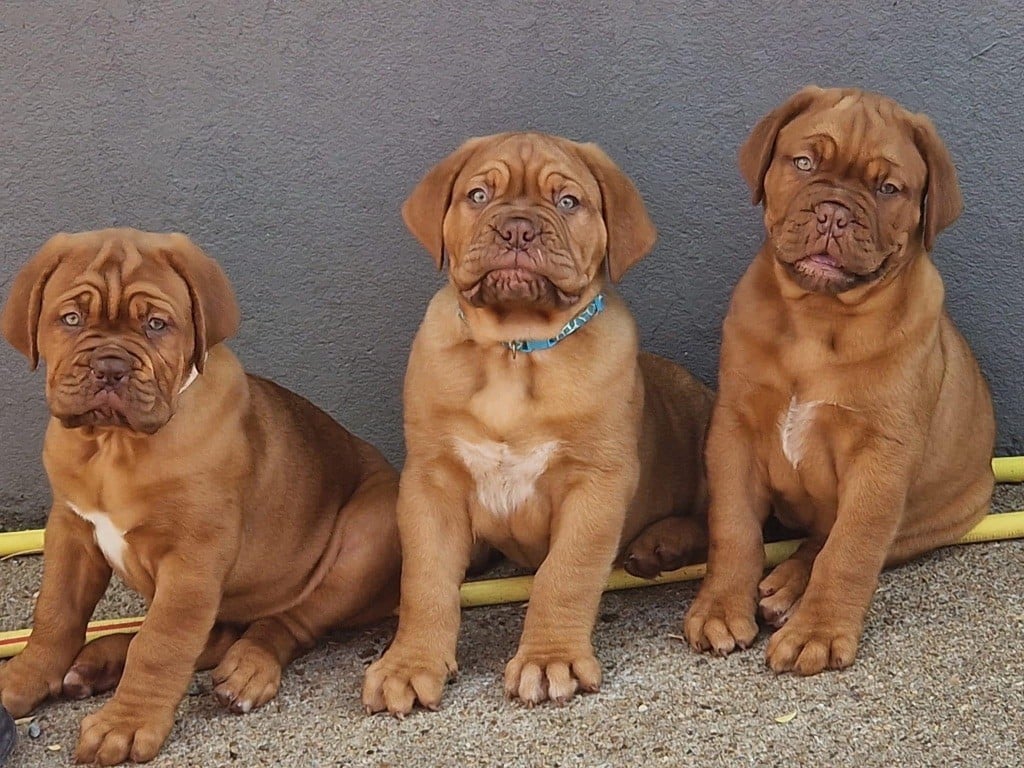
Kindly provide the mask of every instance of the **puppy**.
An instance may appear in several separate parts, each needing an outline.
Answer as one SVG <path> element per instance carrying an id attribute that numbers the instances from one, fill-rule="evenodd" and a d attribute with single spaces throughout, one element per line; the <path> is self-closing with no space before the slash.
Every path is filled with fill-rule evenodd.
<path id="1" fill-rule="evenodd" d="M 954 542 L 987 513 L 993 486 L 994 419 L 988 388 L 969 349 L 944 310 L 943 283 L 929 256 L 937 234 L 958 217 L 962 205 L 953 161 L 928 118 L 908 112 L 888 98 L 854 89 L 804 89 L 759 122 L 740 152 L 740 166 L 757 203 L 763 200 L 767 240 L 734 291 L 723 329 L 718 395 L 709 428 L 706 455 L 710 501 L 710 549 L 707 575 L 685 621 L 685 633 L 694 649 L 724 654 L 749 646 L 757 634 L 755 611 L 777 629 L 766 647 L 770 668 L 807 675 L 851 665 L 881 569 Z M 771 510 L 787 526 L 807 532 L 799 551 L 763 579 L 762 527 Z"/>
<path id="2" fill-rule="evenodd" d="M 46 527 L 43 578 L 30 639 L 24 653 L 0 668 L 0 699 L 15 716 L 24 716 L 50 695 L 84 696 L 117 686 L 113 698 L 83 722 L 75 758 L 104 765 L 152 759 L 167 736 L 194 669 L 212 667 L 217 697 L 234 711 L 247 712 L 271 700 L 278 690 L 282 668 L 330 627 L 368 622 L 391 612 L 396 604 L 400 556 L 394 512 L 398 475 L 375 448 L 355 437 L 307 401 L 270 382 L 247 374 L 222 342 L 236 331 L 240 314 L 224 272 L 184 236 L 117 229 L 52 237 L 16 278 L 2 316 L 3 335 L 32 362 L 46 361 L 46 398 L 52 416 L 45 437 L 43 457 L 54 499 Z M 150 609 L 136 638 L 116 634 L 83 647 L 85 627 L 113 572 L 147 599 Z"/>
<path id="3" fill-rule="evenodd" d="M 392 646 L 367 672 L 362 699 L 369 712 L 408 713 L 416 703 L 436 709 L 445 680 L 456 671 L 455 651 L 460 616 L 459 589 L 476 543 L 493 546 L 520 565 L 538 569 L 519 649 L 505 669 L 505 693 L 529 703 L 569 700 L 577 690 L 596 691 L 602 675 L 590 640 L 602 589 L 618 553 L 633 572 L 652 575 L 699 556 L 706 545 L 704 494 L 700 450 L 711 393 L 683 370 L 663 359 L 639 353 L 635 322 L 604 276 L 616 281 L 652 248 L 656 234 L 634 185 L 597 146 L 534 133 L 510 133 L 470 140 L 428 173 L 403 206 L 404 221 L 440 267 L 447 256 L 449 282 L 432 300 L 411 349 L 404 394 L 407 459 L 401 478 L 398 512 L 403 558 L 399 628 Z"/>

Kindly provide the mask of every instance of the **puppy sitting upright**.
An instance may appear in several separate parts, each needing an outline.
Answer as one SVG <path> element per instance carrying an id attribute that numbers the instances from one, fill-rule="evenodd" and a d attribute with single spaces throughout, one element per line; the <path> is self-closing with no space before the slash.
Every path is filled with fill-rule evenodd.
<path id="1" fill-rule="evenodd" d="M 778 629 L 767 644 L 767 662 L 775 670 L 811 674 L 852 664 L 880 570 L 957 540 L 987 512 L 993 485 L 994 418 L 988 388 L 968 347 L 945 312 L 943 282 L 928 255 L 938 233 L 960 214 L 961 199 L 953 163 L 930 121 L 881 96 L 853 89 L 804 89 L 762 120 L 740 152 L 740 166 L 757 202 L 764 200 L 765 244 L 735 290 L 724 325 L 718 394 L 709 429 L 706 455 L 710 501 L 709 571 L 684 625 L 692 647 L 724 654 L 755 640 L 755 610 Z M 763 580 L 762 527 L 771 510 L 788 526 L 806 531 L 808 538 L 798 551 Z"/>
<path id="2" fill-rule="evenodd" d="M 194 669 L 212 667 L 217 697 L 235 711 L 248 712 L 276 695 L 283 666 L 330 627 L 366 622 L 390 613 L 396 603 L 400 558 L 394 513 L 398 475 L 375 448 L 353 436 L 309 402 L 265 380 L 247 375 L 223 342 L 236 331 L 240 315 L 224 272 L 184 236 L 119 229 L 52 237 L 16 278 L 2 317 L 3 335 L 35 365 L 42 358 L 47 366 L 46 397 L 52 415 L 44 443 L 44 463 L 52 485 L 53 505 L 46 525 L 43 579 L 27 649 L 0 669 L 0 699 L 15 716 L 26 715 L 49 695 L 83 696 L 118 686 L 111 700 L 83 721 L 76 759 L 104 764 L 152 759 L 165 740 Z M 83 647 L 86 624 L 113 571 L 148 600 L 150 609 L 136 638 L 116 634 Z"/>
<path id="3" fill-rule="evenodd" d="M 700 555 L 706 543 L 700 450 L 711 394 L 685 371 L 663 359 L 638 353 L 636 326 L 627 308 L 605 282 L 605 268 L 614 282 L 652 247 L 656 235 L 636 188 L 599 148 L 534 133 L 512 133 L 470 140 L 427 175 L 402 208 L 407 225 L 440 266 L 448 257 L 450 283 L 433 298 L 411 349 L 404 394 L 407 461 L 401 477 L 398 512 L 403 558 L 400 622 L 393 645 L 367 672 L 362 700 L 369 711 L 409 712 L 416 702 L 436 709 L 446 678 L 456 670 L 455 651 L 460 616 L 459 589 L 476 542 L 492 545 L 523 566 L 538 568 L 519 649 L 505 669 L 505 693 L 529 703 L 568 700 L 579 689 L 596 691 L 602 675 L 590 640 L 603 585 L 624 543 L 626 567 L 649 576 Z"/>

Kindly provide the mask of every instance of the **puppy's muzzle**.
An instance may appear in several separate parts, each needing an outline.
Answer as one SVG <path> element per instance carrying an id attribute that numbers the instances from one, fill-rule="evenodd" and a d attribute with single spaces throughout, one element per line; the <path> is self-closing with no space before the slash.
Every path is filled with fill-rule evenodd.
<path id="1" fill-rule="evenodd" d="M 827 238 L 838 239 L 844 235 L 852 217 L 851 209 L 837 201 L 824 201 L 814 206 L 814 213 L 817 223 L 817 230 L 820 235 Z"/>
<path id="2" fill-rule="evenodd" d="M 89 365 L 92 378 L 97 389 L 103 391 L 119 391 L 124 389 L 129 381 L 132 368 L 131 360 L 120 350 L 110 347 L 97 349 L 90 357 Z"/>
<path id="3" fill-rule="evenodd" d="M 510 216 L 497 229 L 503 240 L 507 243 L 509 248 L 519 251 L 527 249 L 537 236 L 537 228 L 533 220 L 520 216 Z"/>

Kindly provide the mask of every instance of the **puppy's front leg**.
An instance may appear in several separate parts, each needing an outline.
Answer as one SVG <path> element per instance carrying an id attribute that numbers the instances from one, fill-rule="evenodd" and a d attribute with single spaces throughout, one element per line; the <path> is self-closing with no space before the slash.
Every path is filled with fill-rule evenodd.
<path id="1" fill-rule="evenodd" d="M 636 471 L 622 468 L 584 478 L 567 494 L 553 522 L 550 549 L 535 576 L 519 648 L 505 668 L 505 692 L 511 699 L 516 697 L 531 705 L 549 699 L 557 703 L 568 701 L 578 690 L 597 691 L 601 682 L 601 668 L 593 652 L 592 634 L 602 592 L 617 552 L 627 507 L 636 490 Z"/>
<path id="2" fill-rule="evenodd" d="M 707 438 L 706 457 L 710 503 L 708 512 L 709 542 L 707 572 L 697 596 L 686 615 L 684 633 L 692 648 L 724 655 L 736 649 L 750 647 L 758 632 L 756 620 L 757 588 L 764 565 L 762 529 L 770 508 L 766 481 L 757 463 L 754 450 L 755 440 L 729 405 L 719 401 L 715 406 Z"/>
<path id="3" fill-rule="evenodd" d="M 23 652 L 0 668 L 0 701 L 16 718 L 26 715 L 48 697 L 60 695 L 63 678 L 84 643 L 87 622 L 110 580 L 111 570 L 95 543 L 91 525 L 72 513 L 63 501 L 55 501 L 47 522 L 44 543 L 44 571 L 39 595 L 34 609 L 33 632 Z"/>
<path id="4" fill-rule="evenodd" d="M 792 671 L 802 675 L 816 674 L 827 668 L 843 669 L 853 662 L 869 606 L 890 548 L 897 535 L 909 486 L 909 468 L 912 464 L 905 450 L 892 441 L 880 439 L 859 449 L 857 457 L 840 475 L 840 495 L 836 519 L 824 545 L 814 561 L 808 585 L 799 604 L 787 623 L 772 635 L 766 650 L 766 661 L 775 672 Z"/>
<path id="5" fill-rule="evenodd" d="M 398 628 L 393 643 L 383 656 L 369 667 L 365 677 L 362 700 L 368 714 L 385 710 L 397 716 L 408 714 L 417 701 L 430 710 L 439 706 L 444 684 L 457 670 L 455 655 L 460 618 L 460 587 L 470 560 L 472 541 L 469 520 L 465 507 L 465 484 L 435 465 L 432 471 L 411 460 L 402 473 L 397 506 L 397 516 L 403 557 Z"/>
<path id="6" fill-rule="evenodd" d="M 148 761 L 155 756 L 172 728 L 176 707 L 185 693 L 197 661 L 207 642 L 218 610 L 224 576 L 231 554 L 211 549 L 210 542 L 215 536 L 204 536 L 201 541 L 186 541 L 162 558 L 157 568 L 154 597 L 140 631 L 130 645 L 122 677 L 114 695 L 103 707 L 83 720 L 75 758 L 79 762 L 113 765 L 131 759 L 137 762 Z"/>

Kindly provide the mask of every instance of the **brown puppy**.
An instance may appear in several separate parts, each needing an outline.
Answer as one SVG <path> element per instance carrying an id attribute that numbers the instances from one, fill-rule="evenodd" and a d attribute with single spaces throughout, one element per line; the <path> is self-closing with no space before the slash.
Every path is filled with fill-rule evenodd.
<path id="1" fill-rule="evenodd" d="M 367 672 L 362 699 L 368 711 L 410 712 L 416 701 L 429 708 L 438 707 L 444 682 L 456 670 L 455 651 L 460 616 L 459 589 L 476 542 L 494 546 L 519 564 L 538 569 L 519 649 L 504 671 L 506 693 L 530 703 L 568 700 L 578 689 L 597 690 L 602 675 L 590 641 L 602 588 L 617 555 L 629 544 L 624 560 L 631 571 L 652 574 L 700 555 L 706 543 L 700 450 L 711 394 L 686 372 L 666 360 L 638 353 L 636 327 L 627 307 L 607 286 L 605 268 L 614 282 L 651 249 L 656 235 L 636 188 L 598 147 L 534 133 L 512 133 L 470 140 L 428 174 L 406 202 L 402 213 L 411 231 L 432 254 L 439 269 L 448 257 L 450 282 L 433 298 L 412 347 L 405 385 L 405 427 L 408 455 L 401 481 L 398 512 L 404 559 L 399 627 L 393 645 Z M 515 340 L 551 340 L 568 324 L 576 329 L 556 343 L 540 341 L 538 350 L 510 348 Z"/>
<path id="2" fill-rule="evenodd" d="M 3 335 L 33 363 L 47 362 L 46 397 L 52 415 L 44 443 L 44 463 L 52 486 L 53 504 L 46 527 L 43 582 L 36 606 L 33 633 L 25 651 L 0 669 L 0 699 L 16 717 L 28 713 L 50 695 L 82 696 L 118 686 L 112 699 L 83 721 L 76 759 L 104 764 L 151 760 L 165 740 L 194 669 L 212 667 L 218 699 L 236 711 L 247 712 L 275 696 L 283 666 L 330 627 L 366 622 L 390 613 L 396 603 L 400 557 L 394 513 L 398 475 L 375 448 L 353 436 L 309 402 L 265 380 L 247 375 L 222 341 L 235 332 L 240 317 L 230 285 L 220 267 L 183 236 L 122 229 L 54 236 L 17 276 L 2 317 Z M 85 626 L 114 571 L 151 604 L 139 635 L 103 638 L 83 648 Z"/>
<path id="3" fill-rule="evenodd" d="M 943 308 L 943 282 L 928 255 L 937 233 L 956 219 L 962 206 L 953 162 L 930 121 L 881 96 L 855 90 L 810 88 L 801 91 L 757 124 L 740 153 L 740 165 L 757 202 L 764 200 L 767 241 L 735 290 L 723 328 L 719 391 L 710 425 L 706 453 L 710 501 L 710 550 L 707 576 L 684 624 L 692 647 L 724 654 L 755 640 L 755 610 L 777 629 L 767 646 L 767 662 L 775 670 L 810 674 L 851 665 L 881 569 L 955 541 L 987 512 L 992 488 L 993 413 L 988 388 L 970 351 Z M 806 531 L 808 538 L 795 555 L 758 583 L 763 569 L 762 527 L 771 509 L 788 526 Z"/>

